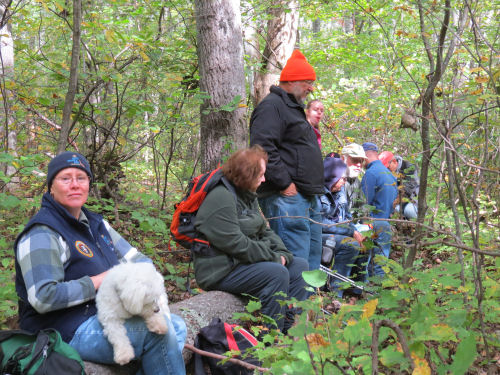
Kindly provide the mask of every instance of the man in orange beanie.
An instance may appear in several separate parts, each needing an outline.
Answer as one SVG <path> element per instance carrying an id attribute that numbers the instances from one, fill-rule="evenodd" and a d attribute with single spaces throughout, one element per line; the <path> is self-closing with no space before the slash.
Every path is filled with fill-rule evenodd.
<path id="1" fill-rule="evenodd" d="M 295 50 L 281 72 L 279 85 L 270 87 L 270 92 L 253 111 L 250 122 L 250 145 L 259 144 L 267 151 L 269 158 L 264 181 L 257 190 L 260 205 L 266 217 L 271 218 L 270 226 L 281 238 L 286 246 L 294 255 L 308 260 L 310 269 L 319 269 L 322 249 L 321 236 L 321 217 L 319 203 L 317 196 L 323 194 L 323 164 L 321 152 L 313 129 L 307 121 L 303 103 L 308 94 L 314 90 L 313 86 L 316 76 L 314 69 L 299 50 Z"/>

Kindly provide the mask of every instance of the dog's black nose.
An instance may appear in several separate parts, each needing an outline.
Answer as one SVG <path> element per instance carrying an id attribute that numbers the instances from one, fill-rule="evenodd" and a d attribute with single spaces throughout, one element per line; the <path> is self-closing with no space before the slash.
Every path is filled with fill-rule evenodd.
<path id="1" fill-rule="evenodd" d="M 154 310 L 154 313 L 158 313 L 160 310 L 159 306 L 158 308 L 157 306 Z"/>

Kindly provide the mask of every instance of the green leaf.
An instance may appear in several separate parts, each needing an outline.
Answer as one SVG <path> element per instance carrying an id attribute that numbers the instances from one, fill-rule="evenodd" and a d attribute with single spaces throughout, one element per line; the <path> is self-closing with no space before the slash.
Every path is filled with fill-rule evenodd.
<path id="1" fill-rule="evenodd" d="M 380 351 L 379 357 L 381 362 L 384 366 L 391 366 L 405 361 L 405 358 L 403 353 L 399 351 L 397 351 L 395 347 L 391 346 L 388 347 Z"/>
<path id="2" fill-rule="evenodd" d="M 456 375 L 465 374 L 466 372 L 473 363 L 477 355 L 476 341 L 474 336 L 475 335 L 471 334 L 460 342 L 457 348 L 453 363 L 449 366 L 450 373 Z"/>
<path id="3" fill-rule="evenodd" d="M 261 307 L 261 302 L 256 300 L 250 300 L 247 305 L 246 308 L 249 313 L 252 313 L 260 309 Z"/>
<path id="4" fill-rule="evenodd" d="M 5 209 L 7 210 L 15 208 L 19 206 L 21 202 L 17 197 L 3 193 L 0 193 L 0 209 Z"/>
<path id="5" fill-rule="evenodd" d="M 302 274 L 303 278 L 307 284 L 308 284 L 314 287 L 318 288 L 322 286 L 326 283 L 327 278 L 327 274 L 325 272 L 318 270 L 314 270 L 310 271 L 304 271 Z"/>

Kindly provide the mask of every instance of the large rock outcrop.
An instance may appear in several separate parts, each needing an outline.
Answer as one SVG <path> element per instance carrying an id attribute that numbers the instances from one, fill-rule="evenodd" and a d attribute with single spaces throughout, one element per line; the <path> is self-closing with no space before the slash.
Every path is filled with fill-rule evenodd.
<path id="1" fill-rule="evenodd" d="M 231 294 L 219 291 L 211 291 L 202 293 L 177 303 L 169 305 L 172 313 L 182 316 L 186 323 L 188 329 L 186 343 L 193 344 L 196 336 L 200 329 L 209 324 L 214 317 L 218 317 L 225 321 L 231 321 L 232 317 L 235 312 L 244 312 L 246 303 L 245 299 Z M 137 363 L 132 363 L 125 366 L 112 365 L 112 366 L 96 364 L 89 362 L 85 362 L 85 370 L 87 375 L 128 375 L 137 373 Z M 192 355 L 191 351 L 184 349 L 183 354 L 184 360 L 187 365 L 191 361 Z"/>

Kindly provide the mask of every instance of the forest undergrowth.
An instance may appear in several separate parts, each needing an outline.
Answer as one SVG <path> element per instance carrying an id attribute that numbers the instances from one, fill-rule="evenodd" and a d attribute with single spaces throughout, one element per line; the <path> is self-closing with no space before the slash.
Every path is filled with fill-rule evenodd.
<path id="1" fill-rule="evenodd" d="M 427 235 L 434 238 L 434 244 L 421 249 L 411 270 L 403 269 L 404 257 L 412 243 L 413 223 L 395 222 L 394 227 L 394 239 L 391 259 L 385 262 L 386 278 L 382 280 L 370 280 L 370 289 L 375 293 L 353 302 L 343 301 L 340 310 L 330 316 L 324 312 L 335 299 L 332 294 L 320 292 L 318 288 L 327 275 L 319 271 L 309 276 L 308 281 L 316 296 L 304 302 L 295 302 L 304 310 L 289 337 L 274 333 L 266 337 L 274 345 L 259 347 L 255 353 L 274 374 L 369 374 L 376 365 L 380 373 L 391 374 L 488 374 L 499 369 L 500 300 L 499 281 L 500 262 L 498 257 L 484 257 L 481 275 L 483 291 L 482 304 L 478 306 L 474 259 L 470 253 L 464 252 L 462 265 L 458 258 L 457 249 L 440 244 L 435 234 Z M 171 212 L 155 210 L 147 204 L 147 196 L 115 206 L 112 201 L 89 199 L 91 209 L 101 212 L 123 236 L 152 259 L 164 275 L 171 304 L 202 292 L 196 285 L 188 251 L 175 247 L 168 230 Z M 13 206 L 7 210 L 3 201 L 0 243 L 1 254 L 0 281 L 0 319 L 3 329 L 15 326 L 17 315 L 17 302 L 14 286 L 14 261 L 12 245 L 16 235 L 38 207 L 39 198 L 29 199 L 19 197 L 8 203 Z M 257 332 L 262 321 L 258 314 L 259 303 L 251 300 L 246 313 L 237 317 Z"/>

